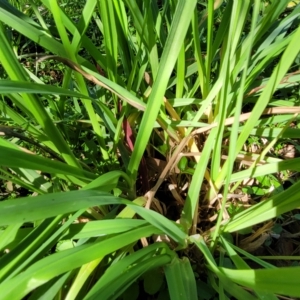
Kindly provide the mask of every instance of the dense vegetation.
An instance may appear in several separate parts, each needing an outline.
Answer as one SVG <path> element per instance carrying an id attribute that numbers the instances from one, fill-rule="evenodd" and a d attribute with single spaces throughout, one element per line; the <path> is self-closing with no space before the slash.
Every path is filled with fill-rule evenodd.
<path id="1" fill-rule="evenodd" d="M 299 124 L 300 6 L 295 1 L 227 0 L 222 1 L 172 0 L 118 0 L 12 1 L 0 0 L 0 250 L 0 299 L 278 299 L 282 296 L 300 297 L 299 208 L 300 191 Z"/>

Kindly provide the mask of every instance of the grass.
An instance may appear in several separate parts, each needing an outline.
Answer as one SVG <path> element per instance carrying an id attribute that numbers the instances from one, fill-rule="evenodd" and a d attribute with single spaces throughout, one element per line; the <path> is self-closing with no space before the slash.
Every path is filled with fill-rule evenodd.
<path id="1" fill-rule="evenodd" d="M 300 6 L 288 1 L 141 1 L 132 0 L 116 1 L 9 1 L 0 2 L 0 113 L 0 176 L 1 180 L 0 225 L 0 293 L 3 299 L 129 299 L 275 299 L 300 296 L 298 281 L 300 270 L 297 253 L 299 192 L 298 172 L 300 168 L 299 151 L 299 24 Z M 281 149 L 289 149 L 292 153 L 288 158 Z"/>

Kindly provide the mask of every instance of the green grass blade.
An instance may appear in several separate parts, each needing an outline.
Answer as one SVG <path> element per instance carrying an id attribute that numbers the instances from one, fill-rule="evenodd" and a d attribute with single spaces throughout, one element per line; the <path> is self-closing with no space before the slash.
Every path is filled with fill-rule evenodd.
<path id="1" fill-rule="evenodd" d="M 226 241 L 227 240 L 222 237 L 221 238 L 221 242 L 231 260 L 233 261 L 237 269 L 251 269 L 249 266 L 238 254 L 231 246 L 231 244 Z M 257 292 L 257 296 L 258 295 L 260 299 L 276 300 L 278 299 L 275 295 L 268 293 L 261 292 Z"/>
<path id="2" fill-rule="evenodd" d="M 32 300 L 40 300 L 55 299 L 56 295 L 58 295 L 68 279 L 72 273 L 73 272 L 67 272 L 67 273 L 61 276 L 59 276 L 50 281 L 38 288 L 31 294 L 29 299 Z"/>
<path id="3" fill-rule="evenodd" d="M 297 208 L 299 206 L 300 186 L 300 182 L 296 182 L 289 188 L 283 192 L 261 202 L 242 212 L 237 214 L 231 218 L 229 223 L 224 226 L 224 232 L 231 232 L 246 228 L 273 218 L 280 215 Z"/>
<path id="4" fill-rule="evenodd" d="M 264 268 L 277 268 L 272 264 L 268 263 L 257 257 L 236 246 L 232 244 L 227 241 L 226 242 L 227 244 L 237 252 L 241 254 L 245 257 L 253 261 Z M 222 238 L 222 242 L 224 239 L 225 238 Z"/>
<path id="5" fill-rule="evenodd" d="M 184 227 L 187 232 L 193 223 L 195 212 L 196 214 L 196 208 L 198 204 L 199 199 L 199 195 L 201 187 L 209 160 L 214 143 L 216 135 L 217 135 L 217 130 L 213 129 L 210 134 L 206 142 L 199 161 L 197 164 L 190 186 L 185 203 L 182 213 L 181 218 L 181 223 Z"/>
<path id="6" fill-rule="evenodd" d="M 15 168 L 22 168 L 27 169 L 44 171 L 49 173 L 69 175 L 74 177 L 74 179 L 78 184 L 83 185 L 88 182 L 96 178 L 96 175 L 84 170 L 64 164 L 64 163 L 48 159 L 41 156 L 29 154 L 24 152 L 20 150 L 11 149 L 6 147 L 6 145 L 2 146 L 1 139 L 0 142 L 0 150 L 2 154 L 0 157 L 0 165 Z M 76 180 L 76 177 L 82 179 L 82 181 Z M 72 182 L 73 180 L 71 177 L 70 179 Z M 14 158 L 12 159 L 6 159 L 8 158 Z"/>
<path id="7" fill-rule="evenodd" d="M 293 38 L 287 47 L 282 56 L 278 64 L 274 70 L 271 77 L 258 100 L 257 99 L 257 103 L 253 109 L 250 117 L 247 121 L 241 133 L 237 142 L 236 154 L 240 151 L 245 143 L 252 129 L 254 128 L 255 124 L 259 119 L 263 111 L 268 104 L 272 94 L 274 93 L 276 87 L 280 82 L 286 73 L 293 62 L 300 49 L 299 43 L 300 35 L 300 28 L 298 28 L 293 35 Z M 223 181 L 227 168 L 226 162 L 216 182 L 216 186 L 219 187 L 221 181 Z"/>
<path id="8" fill-rule="evenodd" d="M 129 203 L 128 207 L 132 209 L 138 214 L 154 226 L 158 228 L 163 232 L 171 237 L 174 241 L 178 242 L 178 243 L 183 246 L 187 244 L 186 243 L 187 235 L 183 232 L 181 228 L 180 228 L 173 222 L 169 220 L 160 214 L 154 211 L 145 209 L 145 208 L 137 206 L 138 205 L 130 205 Z"/>
<path id="9" fill-rule="evenodd" d="M 77 210 L 99 205 L 118 204 L 128 204 L 132 202 L 123 200 L 108 193 L 92 190 L 82 190 L 80 191 L 74 191 L 63 193 L 56 193 L 43 195 L 35 197 L 31 197 L 19 198 L 18 200 L 4 201 L 0 202 L 0 209 L 3 213 L 0 222 L 0 226 L 13 224 L 21 222 L 28 222 L 43 219 L 62 214 L 73 212 Z"/>
<path id="10" fill-rule="evenodd" d="M 16 12 L 16 10 L 9 6 L 6 1 L 0 1 L 0 17 L 1 21 L 23 34 L 46 49 L 58 55 L 65 56 L 65 52 L 64 48 L 61 43 L 56 40 L 52 36 L 36 23 L 25 15 L 20 12 Z"/>
<path id="11" fill-rule="evenodd" d="M 150 269 L 158 267 L 169 262 L 174 255 L 163 242 L 149 246 L 129 255 L 123 259 L 111 265 L 86 296 L 85 299 L 114 299 L 121 295 L 124 290 L 139 277 Z M 153 263 L 151 266 L 151 259 Z"/>
<path id="12" fill-rule="evenodd" d="M 16 248 L 12 249 L 7 255 L 3 256 L 0 260 L 0 281 L 8 280 L 17 274 L 21 271 L 28 265 L 28 261 L 32 263 L 32 256 L 36 258 L 35 252 L 38 251 L 41 255 L 39 248 L 46 243 L 51 239 L 58 225 L 62 218 L 61 216 L 57 216 L 52 219 L 45 220 L 35 228 L 18 244 Z"/>
<path id="13" fill-rule="evenodd" d="M 37 229 L 41 231 L 39 235 L 33 230 L 21 243 L 19 246 L 10 253 L 13 255 L 15 254 L 15 259 L 10 259 L 4 258 L 10 262 L 0 272 L 8 271 L 8 277 L 5 279 L 8 280 L 18 274 L 22 271 L 28 266 L 30 266 L 35 259 L 48 251 L 49 247 L 55 243 L 66 229 L 85 211 L 83 210 L 79 210 L 74 214 L 65 222 L 57 229 L 58 223 L 62 220 L 62 216 L 57 216 L 51 220 L 47 219 L 42 222 L 41 226 L 44 226 L 45 230 L 40 230 L 40 225 Z M 17 254 L 19 249 L 19 255 Z"/>
<path id="14" fill-rule="evenodd" d="M 300 158 L 294 158 L 296 159 L 285 160 L 271 161 L 267 161 L 271 163 L 269 163 L 261 166 L 255 166 L 257 167 L 253 170 L 245 170 L 232 174 L 231 178 L 231 182 L 234 182 L 242 180 L 248 178 L 255 178 L 259 176 L 262 176 L 282 171 L 288 170 L 295 171 L 299 171 L 300 169 Z"/>
<path id="15" fill-rule="evenodd" d="M 45 133 L 49 138 L 51 142 L 55 145 L 56 149 L 62 154 L 62 156 L 69 165 L 74 166 L 81 168 L 74 155 L 63 138 L 61 134 L 46 111 L 42 104 L 35 95 L 22 94 L 22 98 L 23 96 L 24 105 L 27 105 L 30 112 L 32 116 L 36 121 L 43 129 Z M 17 60 L 13 52 L 3 31 L 3 27 L 1 25 L 0 30 L 0 41 L 1 45 L 0 52 L 0 60 L 9 77 L 13 80 L 24 81 L 28 80 L 28 76 L 26 75 L 24 70 Z"/>
<path id="16" fill-rule="evenodd" d="M 115 15 L 113 1 L 109 0 L 97 1 L 100 9 L 100 14 L 103 26 L 103 31 L 105 44 L 105 48 L 107 59 L 106 58 L 107 67 L 107 71 L 108 77 L 111 81 L 116 82 L 117 66 L 117 56 L 118 36 L 116 26 Z"/>
<path id="17" fill-rule="evenodd" d="M 229 279 L 243 286 L 245 286 L 259 292 L 275 293 L 287 296 L 296 297 L 300 295 L 299 277 L 300 273 L 300 267 L 292 267 L 288 268 L 283 268 L 259 270 L 233 270 L 222 268 L 220 268 L 221 272 Z"/>
<path id="18" fill-rule="evenodd" d="M 66 294 L 65 300 L 71 300 L 76 299 L 81 290 L 88 279 L 95 270 L 99 264 L 100 264 L 103 259 L 103 257 L 101 257 L 97 259 L 86 264 L 81 267 L 76 276 L 73 280 L 72 285 L 69 290 L 67 296 Z"/>
<path id="19" fill-rule="evenodd" d="M 48 85 L 36 83 L 31 83 L 19 81 L 5 80 L 1 80 L 0 83 L 0 93 L 2 94 L 17 93 L 40 94 L 49 94 L 80 98 L 88 99 L 92 99 L 89 96 L 79 93 L 66 89 L 59 87 Z"/>
<path id="20" fill-rule="evenodd" d="M 169 78 L 173 69 L 180 50 L 179 45 L 182 45 L 191 19 L 196 2 L 195 0 L 192 0 L 188 2 L 180 1 L 178 3 L 168 38 L 162 56 L 160 63 L 157 77 L 153 85 L 153 89 L 149 98 L 147 107 L 144 114 L 137 137 L 133 153 L 128 167 L 128 171 L 132 178 L 136 178 L 139 164 L 151 134 L 152 128 L 161 106 L 164 94 L 167 87 Z"/>
<path id="21" fill-rule="evenodd" d="M 232 126 L 232 130 L 230 136 L 230 142 L 228 154 L 227 173 L 232 175 L 232 172 L 235 160 L 236 145 L 236 141 L 238 137 L 239 118 L 243 103 L 243 92 L 245 85 L 249 60 L 251 52 L 252 47 L 248 47 L 248 58 L 245 63 L 245 68 L 243 71 L 240 87 L 240 91 L 238 95 L 237 100 L 235 104 L 235 111 L 234 115 L 235 121 Z M 212 242 L 212 246 L 216 241 L 218 234 L 219 236 L 219 231 L 221 222 L 225 208 L 230 181 L 230 176 L 227 176 L 225 180 L 224 189 L 221 208 L 217 220 L 216 229 L 213 235 Z M 232 23 L 230 26 L 231 32 L 235 32 L 236 26 L 240 27 L 240 33 L 242 33 L 242 29 L 241 29 L 245 22 L 250 2 L 248 0 L 247 2 L 237 6 L 238 11 L 236 15 L 240 16 L 236 21 L 237 25 L 232 27 Z M 254 10 L 249 37 L 254 40 L 255 25 L 257 22 L 257 16 L 259 13 L 259 1 L 255 1 L 254 6 Z M 231 39 L 236 39 L 236 34 L 232 34 Z M 233 51 L 231 55 L 236 51 L 235 47 L 230 50 Z M 223 134 L 220 142 L 220 146 L 221 146 L 223 139 Z M 222 153 L 222 149 L 220 148 L 218 153 L 221 154 Z M 239 18 L 243 18 L 240 23 Z M 224 98 L 229 98 L 227 94 Z M 235 9 L 235 5 L 234 3 L 233 9 Z M 230 44 L 234 42 L 230 40 Z M 237 46 L 237 39 L 235 43 Z M 231 105 L 228 103 L 228 107 Z M 220 165 L 218 169 L 220 171 Z M 225 102 L 225 99 L 222 101 Z"/>
<path id="22" fill-rule="evenodd" d="M 194 235 L 190 237 L 190 241 L 196 245 L 203 254 L 208 264 L 209 268 L 213 273 L 215 275 L 217 275 L 222 282 L 223 288 L 225 289 L 232 295 L 237 299 L 253 300 L 258 299 L 247 292 L 228 278 L 228 277 L 224 276 L 223 274 L 217 266 L 217 265 L 208 247 L 205 243 L 203 237 L 199 235 Z M 213 274 L 209 273 L 211 277 L 211 275 Z"/>
<path id="23" fill-rule="evenodd" d="M 133 219 L 113 219 L 111 220 L 101 220 L 84 223 L 72 224 L 64 234 L 62 239 L 80 239 L 94 237 L 98 237 L 113 234 L 115 234 L 131 230 L 140 226 L 145 226 L 148 222 L 143 220 Z"/>
<path id="24" fill-rule="evenodd" d="M 160 233 L 153 226 L 149 225 L 132 230 L 127 233 L 120 235 L 101 241 L 90 244 L 83 245 L 54 254 L 43 259 L 35 263 L 24 272 L 0 285 L 0 292 L 3 300 L 14 299 L 20 299 L 34 289 L 50 280 L 56 276 L 77 268 L 87 263 L 132 243 L 143 237 L 147 237 L 155 233 Z"/>
<path id="25" fill-rule="evenodd" d="M 17 233 L 22 225 L 22 223 L 16 223 L 14 224 L 9 225 L 11 226 L 7 226 L 0 236 L 0 250 L 2 250 L 3 251 L 6 246 L 12 242 L 13 242 L 16 237 Z"/>
<path id="26" fill-rule="evenodd" d="M 126 173 L 122 171 L 111 171 L 100 176 L 85 186 L 84 187 L 83 189 L 87 190 L 88 189 L 101 189 L 103 192 L 105 187 L 105 191 L 110 191 L 117 186 L 118 183 L 120 178 L 124 178 L 126 182 L 129 187 L 131 182 L 130 179 Z"/>
<path id="27" fill-rule="evenodd" d="M 84 6 L 80 20 L 78 22 L 77 26 L 78 30 L 76 30 L 73 34 L 72 43 L 71 45 L 74 52 L 77 53 L 81 45 L 82 41 L 82 39 L 88 28 L 90 24 L 93 13 L 97 3 L 97 0 L 93 0 L 86 2 L 85 6 Z"/>
<path id="28" fill-rule="evenodd" d="M 171 263 L 164 267 L 165 274 L 167 281 L 171 300 L 189 299 L 194 300 L 198 299 L 197 291 L 196 287 L 196 283 L 193 271 L 188 258 L 184 257 L 181 259 L 174 257 Z"/>
<path id="29" fill-rule="evenodd" d="M 203 94 L 204 99 L 205 98 L 207 94 L 207 79 L 204 60 L 202 56 L 201 45 L 199 36 L 200 34 L 198 28 L 198 22 L 199 24 L 198 17 L 198 13 L 195 9 L 194 14 L 192 21 L 193 32 L 194 42 L 195 55 L 196 59 L 198 74 L 200 83 L 200 87 Z"/>

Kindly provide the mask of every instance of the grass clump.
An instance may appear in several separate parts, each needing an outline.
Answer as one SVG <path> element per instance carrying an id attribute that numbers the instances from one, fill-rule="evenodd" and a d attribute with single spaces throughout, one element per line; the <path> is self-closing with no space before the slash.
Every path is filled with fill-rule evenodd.
<path id="1" fill-rule="evenodd" d="M 278 299 L 281 295 L 295 297 L 300 295 L 296 242 L 289 238 L 297 236 L 299 196 L 298 171 L 300 167 L 298 139 L 299 89 L 299 7 L 287 1 L 143 1 L 44 1 L 16 2 L 0 1 L 0 95 L 1 125 L 0 154 L 1 201 L 0 236 L 0 292 L 2 299 L 134 299 L 142 298 L 157 299 Z M 276 256 L 276 265 L 266 262 Z"/>

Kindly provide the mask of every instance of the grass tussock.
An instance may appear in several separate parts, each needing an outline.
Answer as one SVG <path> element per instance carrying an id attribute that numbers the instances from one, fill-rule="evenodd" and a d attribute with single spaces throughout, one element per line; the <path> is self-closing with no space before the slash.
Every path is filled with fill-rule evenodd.
<path id="1" fill-rule="evenodd" d="M 298 173 L 300 169 L 299 122 L 300 5 L 295 1 L 228 0 L 220 1 L 173 0 L 157 1 L 126 0 L 122 1 L 11 1 L 2 0 L 0 4 L 0 215 L 0 299 L 178 299 L 275 299 L 300 296 L 299 275 L 299 186 Z"/>

